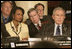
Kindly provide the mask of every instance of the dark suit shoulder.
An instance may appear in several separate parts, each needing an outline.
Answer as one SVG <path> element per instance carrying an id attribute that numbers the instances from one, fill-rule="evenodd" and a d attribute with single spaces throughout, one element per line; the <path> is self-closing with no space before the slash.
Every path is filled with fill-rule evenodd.
<path id="1" fill-rule="evenodd" d="M 28 24 L 29 32 L 30 37 L 34 37 L 32 38 L 37 37 L 36 35 L 40 32 L 38 30 L 32 22 L 29 26 Z"/>
<path id="2" fill-rule="evenodd" d="M 4 38 L 10 36 L 6 29 L 5 24 L 1 24 L 1 32 L 2 38 Z"/>
<path id="3" fill-rule="evenodd" d="M 71 24 L 65 24 L 67 23 L 63 24 L 63 32 L 65 36 L 71 36 Z"/>
<path id="4" fill-rule="evenodd" d="M 42 23 L 45 24 L 47 23 L 50 24 L 53 22 L 51 16 L 47 16 L 45 15 L 44 15 L 42 20 L 41 18 Z"/>

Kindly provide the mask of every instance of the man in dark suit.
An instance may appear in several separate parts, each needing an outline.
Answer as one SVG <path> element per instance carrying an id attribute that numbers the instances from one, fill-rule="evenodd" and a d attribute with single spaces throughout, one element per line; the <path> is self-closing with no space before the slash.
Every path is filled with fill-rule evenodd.
<path id="1" fill-rule="evenodd" d="M 54 23 L 49 26 L 47 24 L 44 28 L 46 29 L 43 29 L 42 34 L 43 36 L 41 37 L 45 37 L 48 36 L 46 37 L 57 36 L 70 36 L 70 29 L 71 29 L 70 25 L 64 23 L 65 15 L 65 10 L 63 8 L 59 7 L 58 7 L 54 9 L 53 12 L 52 19 L 53 17 Z"/>
<path id="2" fill-rule="evenodd" d="M 15 2 L 13 1 L 5 1 L 1 2 L 1 35 L 2 39 L 6 38 L 6 37 L 10 36 L 6 30 L 5 25 L 7 23 L 11 21 L 12 19 L 12 17 L 10 15 L 12 8 L 16 6 Z"/>
<path id="3" fill-rule="evenodd" d="M 36 4 L 34 7 L 37 11 L 40 19 L 43 23 L 49 23 L 47 24 L 52 23 L 49 21 L 53 21 L 51 19 L 51 16 L 47 15 L 49 16 L 45 15 L 44 16 L 44 12 L 45 6 L 41 3 Z"/>
<path id="4" fill-rule="evenodd" d="M 51 18 L 51 16 L 47 15 L 49 16 L 45 15 L 44 16 L 44 12 L 45 6 L 43 4 L 39 3 L 35 5 L 34 8 L 36 9 L 40 19 L 42 22 L 42 23 L 46 24 L 46 23 L 50 24 L 53 23 L 49 21 L 52 21 Z M 30 19 L 28 19 L 24 22 L 29 25 L 31 23 Z"/>
<path id="5" fill-rule="evenodd" d="M 16 2 L 10 1 L 3 1 L 1 4 L 1 23 L 4 23 L 5 24 L 12 20 L 12 17 L 10 15 L 12 8 L 16 6 L 15 3 Z"/>
<path id="6" fill-rule="evenodd" d="M 28 14 L 29 18 L 31 21 L 30 25 L 28 25 L 29 29 L 29 33 L 30 37 L 36 37 L 37 34 L 40 33 L 40 30 L 42 26 L 42 22 L 40 21 L 39 16 L 37 12 L 34 8 L 30 8 L 32 9 L 29 9 Z"/>
<path id="7" fill-rule="evenodd" d="M 1 26 L 1 42 L 5 42 L 5 39 L 10 36 L 8 32 L 6 30 L 5 24 L 2 23 Z"/>

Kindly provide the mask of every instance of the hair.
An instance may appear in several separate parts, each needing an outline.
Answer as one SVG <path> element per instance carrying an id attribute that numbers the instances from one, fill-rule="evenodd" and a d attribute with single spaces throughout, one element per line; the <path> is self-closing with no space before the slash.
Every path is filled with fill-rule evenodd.
<path id="1" fill-rule="evenodd" d="M 32 9 L 29 9 L 27 13 L 30 18 L 29 12 L 30 14 L 32 11 L 36 11 L 36 12 L 38 11 L 34 8 L 30 8 Z"/>
<path id="2" fill-rule="evenodd" d="M 13 13 L 11 14 L 15 14 L 16 12 L 16 10 L 21 10 L 24 15 L 24 9 L 20 7 L 16 7 L 14 8 L 13 8 L 11 12 Z"/>
<path id="3" fill-rule="evenodd" d="M 13 20 L 13 16 L 16 12 L 16 10 L 21 10 L 24 16 L 24 12 L 25 12 L 23 8 L 19 7 L 16 7 L 12 9 L 10 15 L 12 18 Z"/>
<path id="4" fill-rule="evenodd" d="M 61 7 L 56 7 L 53 11 L 53 16 L 57 9 L 58 10 L 63 10 L 65 13 L 65 10 Z"/>
<path id="5" fill-rule="evenodd" d="M 36 43 L 31 47 L 34 48 L 59 48 L 59 45 L 58 44 L 51 41 L 40 41 Z"/>
<path id="6" fill-rule="evenodd" d="M 44 11 L 44 7 L 45 8 L 43 4 L 39 3 L 34 6 L 35 10 L 40 4 L 43 8 Z"/>
<path id="7" fill-rule="evenodd" d="M 13 7 L 17 6 L 15 5 L 17 4 L 13 1 L 4 1 L 1 3 L 1 7 L 2 7 L 4 3 L 9 2 L 12 6 Z"/>

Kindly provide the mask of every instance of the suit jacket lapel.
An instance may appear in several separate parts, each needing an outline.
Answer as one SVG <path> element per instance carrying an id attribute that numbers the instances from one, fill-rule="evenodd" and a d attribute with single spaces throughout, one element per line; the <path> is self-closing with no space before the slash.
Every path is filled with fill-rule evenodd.
<path id="1" fill-rule="evenodd" d="M 54 26 L 56 25 L 52 24 L 49 28 L 48 31 L 49 33 L 48 34 L 49 36 L 53 36 L 54 32 Z"/>
<path id="2" fill-rule="evenodd" d="M 66 36 L 67 35 L 66 31 L 67 33 L 67 28 L 65 24 L 63 24 L 62 27 L 62 36 Z"/>
<path id="3" fill-rule="evenodd" d="M 54 34 L 54 30 L 55 24 L 53 24 L 51 28 L 52 28 L 52 35 L 51 33 L 52 37 Z"/>
<path id="4" fill-rule="evenodd" d="M 33 30 L 35 29 L 37 32 L 38 30 L 34 24 L 32 22 Z"/>

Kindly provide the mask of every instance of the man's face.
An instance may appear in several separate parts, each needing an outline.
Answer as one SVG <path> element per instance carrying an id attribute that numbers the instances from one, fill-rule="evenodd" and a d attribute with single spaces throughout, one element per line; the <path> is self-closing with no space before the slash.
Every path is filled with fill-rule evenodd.
<path id="1" fill-rule="evenodd" d="M 12 8 L 12 4 L 11 6 L 10 2 L 6 2 L 2 5 L 1 9 L 2 13 L 7 16 L 9 16 Z"/>
<path id="2" fill-rule="evenodd" d="M 39 21 L 39 16 L 35 10 L 31 11 L 31 13 L 29 13 L 31 21 L 35 24 L 37 24 Z"/>
<path id="3" fill-rule="evenodd" d="M 43 6 L 42 5 L 38 5 L 36 9 L 37 9 L 39 16 L 42 17 L 44 13 Z"/>
<path id="4" fill-rule="evenodd" d="M 62 24 L 65 18 L 65 14 L 63 10 L 56 10 L 53 16 L 52 17 L 54 20 L 56 24 Z"/>
<path id="5" fill-rule="evenodd" d="M 13 16 L 13 19 L 19 22 L 23 19 L 23 14 L 21 10 L 19 9 L 18 8 Z"/>

